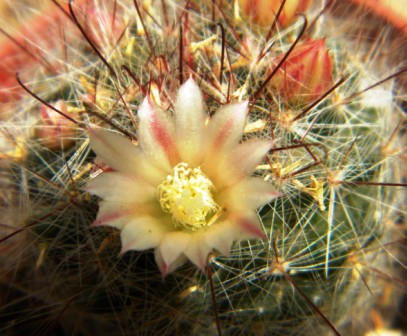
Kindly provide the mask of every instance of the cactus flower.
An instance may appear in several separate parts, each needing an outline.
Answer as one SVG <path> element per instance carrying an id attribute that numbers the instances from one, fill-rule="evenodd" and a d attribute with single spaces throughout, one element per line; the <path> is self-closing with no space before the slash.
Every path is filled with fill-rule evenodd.
<path id="1" fill-rule="evenodd" d="M 107 225 L 121 230 L 122 253 L 132 250 L 139 251 L 154 248 L 156 261 L 163 275 L 170 273 L 189 260 L 204 271 L 208 254 L 214 249 L 225 255 L 229 254 L 233 241 L 265 237 L 255 210 L 279 195 L 269 182 L 250 175 L 272 147 L 272 142 L 263 140 L 241 141 L 248 110 L 248 101 L 222 106 L 210 120 L 206 113 L 202 93 L 194 81 L 190 79 L 180 87 L 173 114 L 162 110 L 153 104 L 149 97 L 145 98 L 138 111 L 139 122 L 137 144 L 125 137 L 112 131 L 98 128 L 89 128 L 90 145 L 99 159 L 111 168 L 103 172 L 88 183 L 87 190 L 101 198 L 99 210 L 94 226 Z"/>
<path id="2" fill-rule="evenodd" d="M 282 0 L 238 0 L 242 15 L 256 25 L 267 28 L 272 25 L 282 3 Z M 279 24 L 285 28 L 293 22 L 297 14 L 306 11 L 311 3 L 311 0 L 286 0 L 284 7 L 278 19 Z"/>
<path id="3" fill-rule="evenodd" d="M 319 97 L 332 86 L 332 59 L 326 46 L 325 39 L 320 39 L 316 40 L 309 40 L 302 44 L 296 47 L 290 56 L 286 60 L 280 69 L 272 79 L 270 83 L 278 92 L 287 103 L 307 103 L 313 101 Z M 278 64 L 280 57 L 276 59 L 275 64 Z"/>

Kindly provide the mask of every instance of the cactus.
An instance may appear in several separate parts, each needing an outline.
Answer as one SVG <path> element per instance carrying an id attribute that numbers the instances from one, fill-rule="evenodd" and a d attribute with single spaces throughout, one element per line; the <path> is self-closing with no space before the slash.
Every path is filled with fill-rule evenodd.
<path id="1" fill-rule="evenodd" d="M 145 1 L 118 0 L 114 2 L 85 0 L 67 5 L 52 3 L 57 14 L 48 14 L 51 36 L 36 34 L 16 37 L 24 41 L 23 56 L 36 49 L 38 68 L 25 68 L 17 61 L 19 88 L 3 98 L 7 119 L 1 121 L 1 154 L 3 214 L 1 220 L 1 285 L 0 332 L 6 335 L 28 334 L 35 335 L 133 335 L 137 334 L 190 335 L 307 335 L 314 333 L 360 335 L 376 327 L 367 317 L 381 301 L 377 295 L 390 288 L 395 293 L 401 277 L 403 238 L 401 220 L 405 217 L 402 162 L 405 157 L 402 140 L 405 118 L 399 100 L 395 78 L 402 78 L 403 67 L 389 68 L 381 58 L 387 43 L 377 35 L 373 43 L 352 40 L 344 18 L 335 18 L 338 9 L 329 10 L 317 1 L 304 7 L 305 13 L 282 23 L 257 24 L 254 17 L 242 14 L 240 6 L 251 6 L 243 1 Z M 250 102 L 243 140 L 261 139 L 273 142 L 273 147 L 252 175 L 270 183 L 279 193 L 279 197 L 258 209 L 257 213 L 266 238 L 237 241 L 228 256 L 211 250 L 204 272 L 189 262 L 163 277 L 154 260 L 153 250 L 121 253 L 120 232 L 115 228 L 91 226 L 98 214 L 100 199 L 86 191 L 86 186 L 101 172 L 109 169 L 92 150 L 89 143 L 89 126 L 112 130 L 136 142 L 139 123 L 138 109 L 146 95 L 158 107 L 172 116 L 179 86 L 189 78 L 193 77 L 203 93 L 208 115 L 212 116 L 220 106 L 245 100 Z"/>

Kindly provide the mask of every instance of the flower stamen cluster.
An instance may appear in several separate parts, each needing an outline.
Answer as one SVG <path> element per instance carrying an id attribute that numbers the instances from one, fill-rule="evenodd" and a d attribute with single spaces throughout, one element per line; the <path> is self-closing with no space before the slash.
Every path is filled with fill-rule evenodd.
<path id="1" fill-rule="evenodd" d="M 220 208 L 218 204 L 213 199 L 212 194 L 214 190 L 214 186 L 210 179 L 205 176 L 199 167 L 192 168 L 186 163 L 181 163 L 173 168 L 173 174 L 168 176 L 157 188 L 157 197 L 164 212 L 171 214 L 175 227 L 188 229 L 192 231 L 196 231 L 208 226 L 213 223 L 210 219 L 218 213 Z"/>

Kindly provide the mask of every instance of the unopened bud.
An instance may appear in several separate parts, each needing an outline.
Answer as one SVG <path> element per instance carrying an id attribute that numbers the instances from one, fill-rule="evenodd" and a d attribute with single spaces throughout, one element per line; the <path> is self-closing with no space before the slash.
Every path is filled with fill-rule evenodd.
<path id="1" fill-rule="evenodd" d="M 75 124 L 60 114 L 46 106 L 41 106 L 40 111 L 40 124 L 37 129 L 36 133 L 36 137 L 40 140 L 42 145 L 51 150 L 57 150 L 71 146 L 74 142 L 75 128 Z M 62 99 L 52 105 L 58 110 L 65 114 L 68 114 L 66 103 Z"/>
<path id="2" fill-rule="evenodd" d="M 270 83 L 287 103 L 308 103 L 318 98 L 332 86 L 332 59 L 326 46 L 325 39 L 319 39 L 317 40 L 309 40 L 302 44 L 297 46 L 281 67 L 279 71 L 275 74 Z M 276 58 L 274 67 L 278 64 L 282 57 Z"/>
<path id="3" fill-rule="evenodd" d="M 282 4 L 283 0 L 238 0 L 239 6 L 242 16 L 254 24 L 266 28 L 271 26 L 275 20 L 277 14 Z M 278 18 L 278 21 L 281 26 L 286 27 L 292 23 L 298 13 L 305 12 L 311 3 L 311 0 L 286 0 L 283 8 Z"/>

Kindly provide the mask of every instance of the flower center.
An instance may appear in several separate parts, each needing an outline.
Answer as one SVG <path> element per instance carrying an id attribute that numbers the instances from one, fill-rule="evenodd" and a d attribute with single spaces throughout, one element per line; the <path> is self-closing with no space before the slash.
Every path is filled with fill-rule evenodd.
<path id="1" fill-rule="evenodd" d="M 157 196 L 163 211 L 172 215 L 173 221 L 176 227 L 181 227 L 196 231 L 213 224 L 214 220 L 220 214 L 221 210 L 218 204 L 213 200 L 212 193 L 215 189 L 213 184 L 202 172 L 200 168 L 191 168 L 185 163 L 179 163 L 173 170 L 173 174 L 168 176 L 157 188 Z"/>

